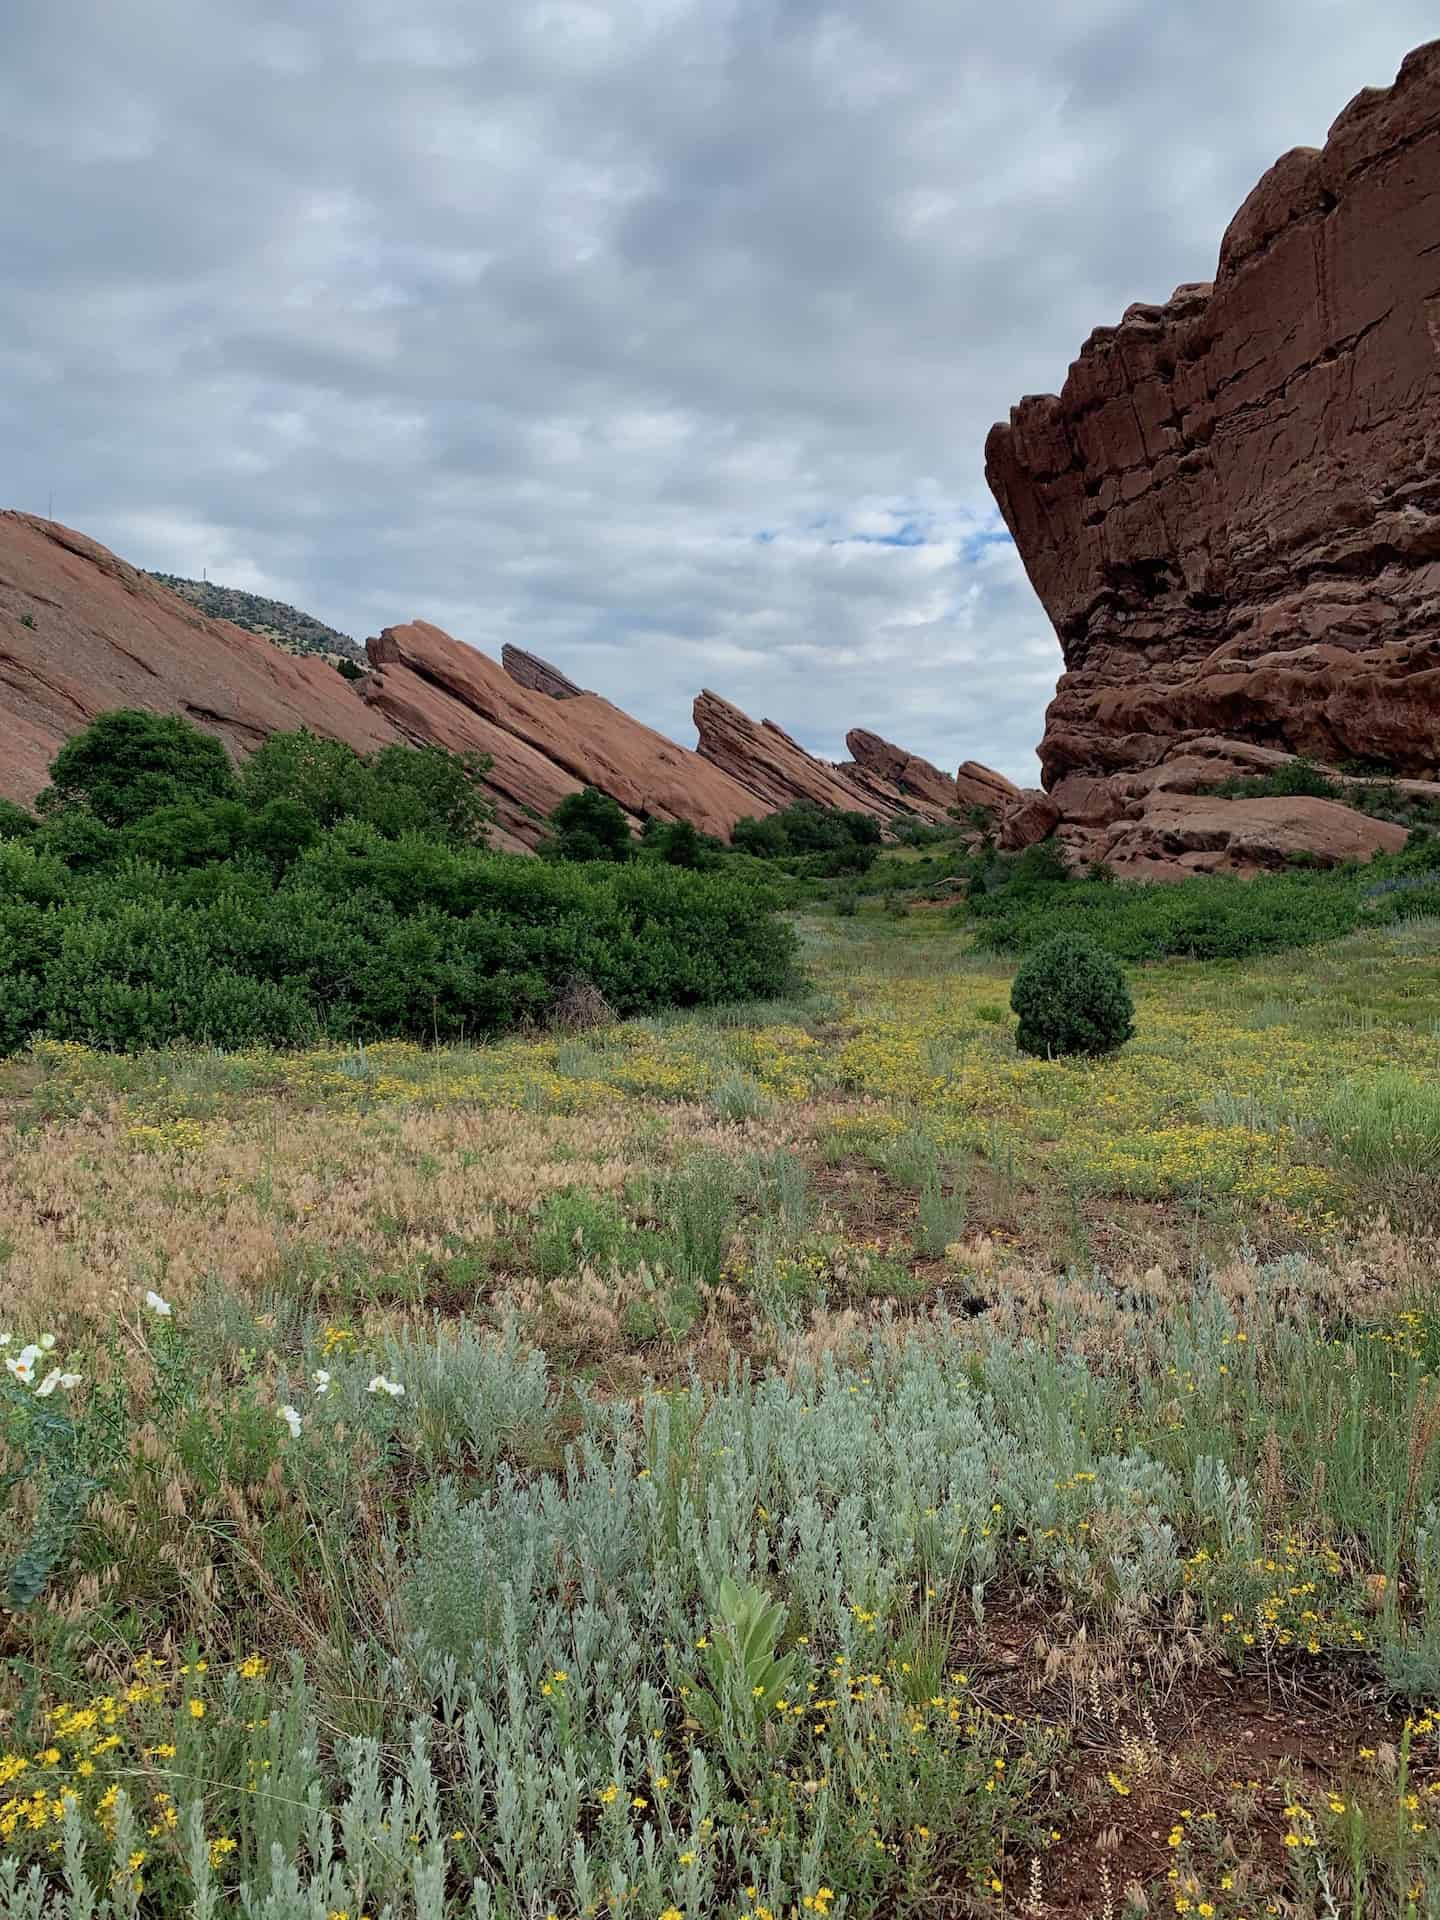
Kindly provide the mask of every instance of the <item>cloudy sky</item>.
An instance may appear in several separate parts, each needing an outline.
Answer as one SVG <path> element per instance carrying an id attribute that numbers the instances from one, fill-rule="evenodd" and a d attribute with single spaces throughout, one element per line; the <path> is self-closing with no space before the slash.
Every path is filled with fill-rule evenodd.
<path id="1" fill-rule="evenodd" d="M 275 594 L 360 637 L 423 616 L 491 652 L 517 641 L 689 743 L 692 694 L 706 684 L 836 756 L 848 725 L 865 724 L 949 766 L 973 756 L 1028 780 L 1059 653 L 982 481 L 984 432 L 1022 393 L 1055 389 L 1089 328 L 1213 270 L 1220 232 L 1259 174 L 1287 146 L 1315 142 L 1358 87 L 1390 82 L 1404 52 L 1436 31 L 1434 0 L 304 0 L 4 0 L 0 58 L 0 504 L 53 512 L 139 563 Z"/>

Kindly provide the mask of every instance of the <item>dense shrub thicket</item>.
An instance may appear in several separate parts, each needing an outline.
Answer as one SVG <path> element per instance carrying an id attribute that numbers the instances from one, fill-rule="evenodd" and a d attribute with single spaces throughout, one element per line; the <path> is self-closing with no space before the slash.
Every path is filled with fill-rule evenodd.
<path id="1" fill-rule="evenodd" d="M 665 863 L 555 864 L 490 853 L 472 842 L 484 825 L 469 770 L 440 752 L 395 748 L 365 759 L 332 742 L 277 735 L 237 777 L 191 747 L 184 722 L 163 722 L 164 732 L 110 727 L 125 752 L 108 771 L 81 735 L 67 764 L 77 779 L 42 796 L 40 823 L 0 823 L 0 1053 L 41 1034 L 127 1050 L 189 1039 L 217 1045 L 292 1044 L 323 1033 L 428 1038 L 481 1037 L 544 1014 L 576 980 L 590 980 L 619 1013 L 778 994 L 791 983 L 794 939 L 743 875 L 685 871 Z M 103 794 L 103 819 L 89 802 Z"/>
<path id="2" fill-rule="evenodd" d="M 973 889 L 959 913 L 973 924 L 978 949 L 1006 955 L 1024 953 L 1061 931 L 1083 933 L 1124 961 L 1137 963 L 1164 958 L 1227 959 L 1291 948 L 1341 936 L 1363 925 L 1440 914 L 1440 840 L 1418 837 L 1403 853 L 1365 866 L 1326 871 L 1297 870 L 1245 879 L 1228 876 L 1199 876 L 1179 882 L 1146 885 L 1116 882 L 1111 875 L 1069 880 L 1048 871 L 1036 848 L 992 872 L 987 891 Z"/>

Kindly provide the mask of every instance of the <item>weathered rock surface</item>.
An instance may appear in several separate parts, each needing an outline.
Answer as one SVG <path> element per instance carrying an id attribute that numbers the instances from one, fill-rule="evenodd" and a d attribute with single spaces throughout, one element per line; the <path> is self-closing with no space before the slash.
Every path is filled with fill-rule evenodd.
<path id="1" fill-rule="evenodd" d="M 238 753 L 251 749 L 272 732 L 308 727 L 367 752 L 399 739 L 393 727 L 323 660 L 289 655 L 261 636 L 204 616 L 144 574 L 76 531 L 29 515 L 0 512 L 0 796 L 28 805 L 47 782 L 49 763 L 65 739 L 109 708 L 128 707 L 184 714 Z"/>
<path id="2" fill-rule="evenodd" d="M 882 783 L 882 788 L 941 820 L 957 803 L 957 782 L 929 762 L 887 741 L 868 729 L 854 728 L 847 733 L 846 744 L 853 758 L 853 765 L 844 767 L 849 777 L 872 778 Z"/>
<path id="3" fill-rule="evenodd" d="M 1000 847 L 1007 851 L 1020 851 L 1047 838 L 1060 825 L 1061 815 L 1051 796 L 1038 789 L 1020 790 L 1007 805 L 1002 816 L 998 840 Z"/>
<path id="4" fill-rule="evenodd" d="M 695 708 L 709 752 L 684 749 L 521 649 L 506 647 L 501 665 L 423 621 L 391 628 L 367 645 L 372 672 L 352 683 L 323 661 L 284 653 L 267 638 L 203 615 L 165 587 L 78 533 L 22 514 L 0 514 L 0 796 L 28 804 L 46 783 L 49 763 L 64 740 L 102 711 L 125 706 L 186 714 L 241 756 L 274 732 L 304 727 L 367 752 L 401 740 L 487 754 L 493 763 L 486 781 L 498 813 L 491 844 L 523 851 L 540 842 L 545 817 L 567 795 L 590 783 L 615 797 L 637 827 L 642 817 L 691 820 L 702 832 L 727 838 L 737 820 L 807 796 L 824 806 L 861 808 L 889 821 L 907 814 L 945 818 L 956 786 L 935 768 L 868 733 L 857 733 L 857 763 L 847 771 L 819 761 L 772 723 L 756 724 L 727 703 L 705 694 Z"/>
<path id="5" fill-rule="evenodd" d="M 580 695 L 584 690 L 551 664 L 536 655 L 506 642 L 502 647 L 501 662 L 506 673 L 519 684 L 531 691 L 556 699 L 569 699 Z"/>
<path id="6" fill-rule="evenodd" d="M 1243 749 L 1305 753 L 1324 763 L 1382 759 L 1404 776 L 1440 777 L 1440 41 L 1411 53 L 1390 89 L 1366 89 L 1337 118 L 1324 149 L 1287 153 L 1256 187 L 1225 233 L 1214 285 L 1182 285 L 1164 305 L 1133 304 L 1118 325 L 1095 330 L 1057 396 L 1028 397 L 988 436 L 986 473 L 1063 649 L 1065 666 L 1040 747 L 1044 781 L 1067 821 L 1088 828 L 1119 820 L 1134 790 L 1105 795 L 1110 779 L 1182 760 L 1219 736 Z M 1187 844 L 1211 831 L 1194 807 L 1172 820 L 1151 808 L 1147 843 L 1208 860 L 1218 849 Z M 1265 863 L 1280 803 L 1258 803 L 1253 828 L 1234 814 L 1224 859 Z M 1325 854 L 1305 837 L 1335 823 L 1288 802 L 1295 849 Z"/>
<path id="7" fill-rule="evenodd" d="M 1399 850 L 1408 838 L 1405 828 L 1373 818 L 1332 800 L 1317 798 L 1208 799 L 1160 792 L 1151 796 L 1134 818 L 1108 836 L 1100 857 L 1121 876 L 1170 878 L 1192 872 L 1249 872 L 1287 866 L 1301 853 L 1321 866 L 1332 866 Z"/>
<path id="8" fill-rule="evenodd" d="M 416 622 L 388 629 L 366 646 L 374 671 L 361 685 L 366 698 L 416 740 L 432 739 L 440 711 L 449 715 L 450 745 L 468 744 L 495 757 L 488 784 L 506 799 L 509 810 L 504 824 L 522 839 L 539 840 L 541 823 L 530 815 L 547 813 L 564 793 L 588 783 L 611 795 L 633 818 L 688 819 L 702 832 L 727 838 L 737 818 L 767 810 L 754 791 L 696 753 L 675 744 L 593 693 L 578 693 L 561 701 L 523 686 L 494 661 L 428 623 Z M 537 793 L 536 783 L 548 777 L 553 799 Z M 402 707 L 412 715 L 413 733 L 400 718 Z M 517 755 L 513 743 L 529 751 Z"/>
<path id="9" fill-rule="evenodd" d="M 964 809 L 977 806 L 1002 810 L 1021 796 L 1022 791 L 1004 776 L 978 762 L 972 760 L 962 763 L 958 771 L 956 784 L 958 804 Z"/>

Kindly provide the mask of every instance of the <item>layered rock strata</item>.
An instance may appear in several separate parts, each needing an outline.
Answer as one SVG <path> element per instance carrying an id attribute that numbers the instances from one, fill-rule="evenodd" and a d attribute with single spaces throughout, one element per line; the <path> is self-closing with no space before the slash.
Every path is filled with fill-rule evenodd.
<path id="1" fill-rule="evenodd" d="M 1336 119 L 1324 148 L 1292 150 L 1260 181 L 1225 232 L 1214 283 L 1181 285 L 1165 304 L 1132 304 L 1119 325 L 1095 329 L 1058 395 L 1025 398 L 986 441 L 987 477 L 1061 643 L 1065 665 L 1040 746 L 1044 782 L 1065 818 L 1079 822 L 1106 808 L 1095 785 L 1161 765 L 1207 737 L 1309 756 L 1333 766 L 1364 760 L 1425 781 L 1440 775 L 1440 41 L 1411 53 L 1392 87 L 1362 91 Z"/>

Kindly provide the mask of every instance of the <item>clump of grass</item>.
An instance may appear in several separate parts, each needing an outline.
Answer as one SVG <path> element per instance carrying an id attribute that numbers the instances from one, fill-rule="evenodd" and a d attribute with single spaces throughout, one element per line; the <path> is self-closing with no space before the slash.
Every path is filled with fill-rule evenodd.
<path id="1" fill-rule="evenodd" d="M 927 1179 L 921 1191 L 916 1234 L 917 1251 L 928 1257 L 937 1258 L 943 1255 L 948 1247 L 962 1239 L 966 1228 L 969 1208 L 968 1181 L 963 1173 L 946 1183 L 938 1171 Z"/>
<path id="2" fill-rule="evenodd" d="M 725 1123 L 738 1126 L 760 1118 L 770 1111 L 771 1102 L 763 1087 L 753 1076 L 737 1070 L 727 1074 L 717 1083 L 709 1102 L 710 1109 Z"/>
<path id="3" fill-rule="evenodd" d="M 1378 1180 L 1397 1175 L 1431 1176 L 1440 1172 L 1440 1082 L 1420 1080 L 1395 1071 L 1343 1083 L 1323 1106 L 1321 1120 L 1323 1131 L 1337 1160 L 1364 1179 Z"/>

